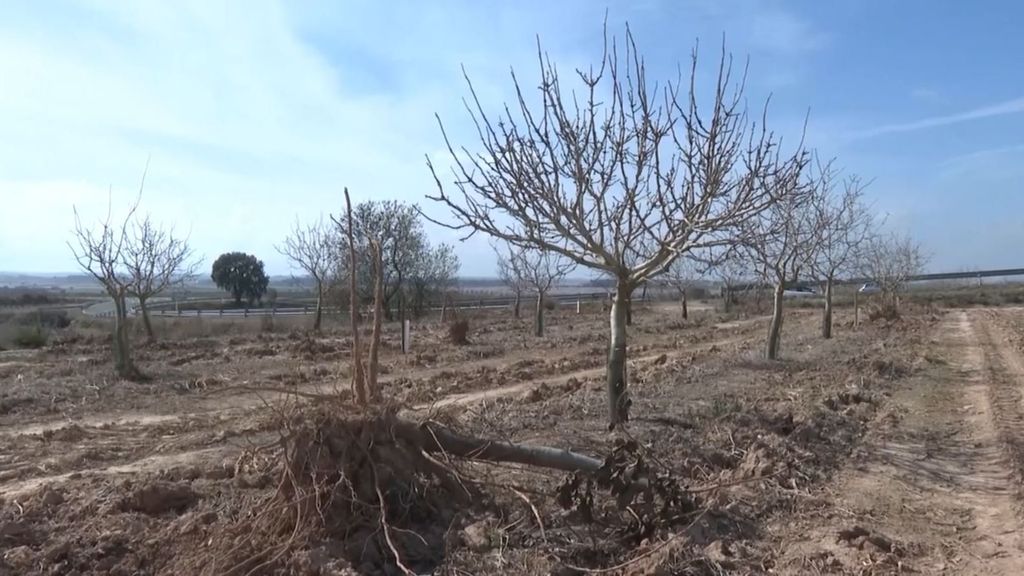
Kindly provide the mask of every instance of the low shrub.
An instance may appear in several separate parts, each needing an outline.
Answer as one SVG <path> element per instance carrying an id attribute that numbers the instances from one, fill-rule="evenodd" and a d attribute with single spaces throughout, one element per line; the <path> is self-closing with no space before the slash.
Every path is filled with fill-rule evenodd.
<path id="1" fill-rule="evenodd" d="M 456 320 L 449 324 L 448 329 L 448 335 L 451 342 L 458 345 L 464 345 L 469 343 L 468 339 L 469 329 L 469 322 L 465 318 L 460 320 Z"/>
<path id="2" fill-rule="evenodd" d="M 260 333 L 273 333 L 275 329 L 274 317 L 269 314 L 263 314 L 260 319 Z"/>
<path id="3" fill-rule="evenodd" d="M 13 343 L 17 346 L 23 348 L 41 348 L 47 344 L 50 334 L 39 325 L 29 327 L 23 326 L 16 330 L 13 339 Z"/>
<path id="4" fill-rule="evenodd" d="M 7 319 L 15 325 L 26 327 L 39 326 L 50 329 L 64 329 L 71 325 L 71 320 L 66 310 L 41 309 L 36 311 L 24 313 L 16 314 Z"/>

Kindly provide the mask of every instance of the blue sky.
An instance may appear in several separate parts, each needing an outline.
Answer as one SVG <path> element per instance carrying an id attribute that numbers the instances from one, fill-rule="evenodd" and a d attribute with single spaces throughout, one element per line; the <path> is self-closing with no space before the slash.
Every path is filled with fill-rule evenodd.
<path id="1" fill-rule="evenodd" d="M 1024 75 L 1022 71 L 1024 4 L 1018 2 L 884 1 L 781 2 L 749 0 L 644 0 L 603 4 L 584 0 L 552 2 L 188 1 L 168 2 L 22 2 L 6 4 L 0 30 L 0 270 L 47 272 L 75 270 L 67 246 L 74 204 L 91 220 L 104 215 L 109 189 L 118 208 L 133 196 L 147 158 L 152 158 L 142 208 L 186 234 L 208 263 L 223 251 L 244 250 L 264 258 L 271 273 L 289 273 L 288 263 L 274 251 L 296 218 L 307 220 L 341 209 L 343 185 L 349 187 L 355 200 L 393 198 L 420 203 L 433 186 L 423 155 L 444 159 L 433 113 L 439 113 L 458 141 L 473 144 L 461 101 L 466 92 L 459 67 L 465 65 L 486 103 L 496 106 L 510 97 L 510 66 L 527 82 L 536 78 L 536 34 L 564 72 L 597 59 L 606 7 L 612 33 L 630 21 L 653 78 L 671 78 L 699 38 L 709 68 L 724 33 L 730 52 L 750 60 L 748 97 L 755 104 L 772 93 L 771 125 L 783 133 L 796 135 L 809 109 L 808 143 L 872 182 L 868 194 L 878 212 L 888 214 L 887 226 L 916 236 L 932 257 L 930 269 L 951 270 L 1024 265 L 1018 249 L 1024 242 Z M 457 245 L 466 275 L 491 275 L 494 263 L 484 238 Z M 437 241 L 456 241 L 452 232 L 430 228 Z M 441 208 L 425 205 L 432 214 L 443 216 Z"/>

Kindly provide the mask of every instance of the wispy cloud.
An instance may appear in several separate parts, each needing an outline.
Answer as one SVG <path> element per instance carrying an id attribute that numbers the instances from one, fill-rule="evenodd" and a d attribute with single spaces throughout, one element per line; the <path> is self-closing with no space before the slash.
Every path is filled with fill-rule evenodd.
<path id="1" fill-rule="evenodd" d="M 1024 112 L 1024 97 L 1015 99 L 954 114 L 933 117 L 911 122 L 885 125 L 858 132 L 851 135 L 856 139 L 870 138 L 890 134 L 912 132 L 962 123 L 975 120 Z"/>
<path id="2" fill-rule="evenodd" d="M 1006 181 L 1018 182 L 1022 174 L 1019 159 L 1024 152 L 1024 144 L 1017 144 L 974 151 L 969 153 L 961 154 L 948 158 L 938 164 L 939 176 L 946 178 L 958 175 L 984 173 L 989 179 L 1005 175 Z"/>

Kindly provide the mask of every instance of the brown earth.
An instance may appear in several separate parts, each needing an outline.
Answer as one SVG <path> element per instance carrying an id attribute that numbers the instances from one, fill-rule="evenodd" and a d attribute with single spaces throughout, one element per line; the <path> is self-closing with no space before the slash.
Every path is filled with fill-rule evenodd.
<path id="1" fill-rule="evenodd" d="M 338 509 L 339 489 L 290 481 L 290 490 L 330 497 L 317 520 L 300 524 L 289 511 L 276 520 L 285 461 L 294 463 L 300 438 L 345 437 L 338 446 L 359 445 L 374 426 L 347 406 L 349 339 L 341 332 L 314 337 L 298 332 L 175 339 L 139 348 L 139 366 L 152 379 L 139 385 L 110 379 L 104 338 L 74 337 L 36 353 L 0 353 L 0 558 L 0 574 L 224 574 L 341 574 L 402 573 L 393 551 L 417 574 L 554 574 L 891 573 L 1022 574 L 1018 511 L 1021 452 L 1024 311 L 1006 309 L 913 313 L 894 323 L 867 323 L 855 330 L 840 310 L 834 340 L 820 340 L 815 312 L 795 309 L 786 320 L 781 363 L 759 360 L 766 323 L 760 316 L 738 321 L 708 313 L 684 324 L 673 307 L 639 310 L 629 336 L 633 420 L 624 431 L 607 432 L 603 388 L 607 319 L 598 313 L 553 313 L 546 339 L 533 338 L 527 321 L 513 321 L 496 312 L 472 314 L 469 346 L 446 343 L 444 326 L 428 321 L 416 327 L 414 355 L 401 355 L 392 326 L 385 335 L 382 363 L 383 385 L 405 419 L 438 421 L 475 436 L 566 448 L 607 460 L 601 481 L 519 465 L 447 462 L 477 496 L 463 503 L 444 486 L 398 465 L 386 434 L 367 445 L 390 523 L 366 524 L 365 494 Z M 331 484 L 362 495 L 360 459 L 335 454 L 301 469 L 314 473 L 335 465 Z M 615 478 L 640 471 L 653 481 L 643 494 L 615 494 Z M 339 400 L 310 400 L 294 394 L 337 390 Z"/>

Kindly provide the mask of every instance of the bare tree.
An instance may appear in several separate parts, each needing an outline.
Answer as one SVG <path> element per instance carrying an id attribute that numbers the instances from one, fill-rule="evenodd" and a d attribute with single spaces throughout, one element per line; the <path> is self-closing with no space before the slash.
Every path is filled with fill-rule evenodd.
<path id="1" fill-rule="evenodd" d="M 919 245 L 908 236 L 893 233 L 886 237 L 876 237 L 867 242 L 863 251 L 863 264 L 865 273 L 877 283 L 885 299 L 886 313 L 891 316 L 899 315 L 899 297 L 912 277 L 921 274 L 928 258 L 923 254 Z"/>
<path id="2" fill-rule="evenodd" d="M 751 281 L 752 265 L 746 258 L 746 254 L 734 246 L 726 249 L 707 252 L 700 256 L 701 262 L 707 267 L 709 276 L 719 281 L 723 305 L 723 313 L 731 313 L 732 306 L 736 300 L 736 292 L 743 283 Z"/>
<path id="3" fill-rule="evenodd" d="M 550 290 L 557 281 L 563 278 L 575 268 L 575 264 L 554 253 L 520 248 L 514 251 L 511 257 L 518 262 L 515 267 L 523 272 L 527 283 L 536 294 L 536 305 L 534 327 L 536 337 L 544 337 L 544 310 L 545 300 Z"/>
<path id="4" fill-rule="evenodd" d="M 495 242 L 490 243 L 497 257 L 498 276 L 504 285 L 512 291 L 514 298 L 512 309 L 514 319 L 520 319 L 521 299 L 523 294 L 530 286 L 526 272 L 521 266 L 522 262 L 517 256 L 523 249 L 507 244 L 502 248 Z"/>
<path id="5" fill-rule="evenodd" d="M 824 302 L 822 321 L 822 337 L 827 339 L 832 337 L 833 295 L 834 282 L 840 276 L 854 271 L 862 248 L 870 239 L 874 229 L 874 220 L 863 200 L 864 183 L 856 174 L 843 179 L 841 190 L 836 190 L 835 183 L 837 175 L 829 164 L 818 168 L 821 174 L 819 182 L 821 188 L 814 198 L 816 214 L 820 224 L 815 256 L 812 263 L 815 274 L 823 284 Z"/>
<path id="6" fill-rule="evenodd" d="M 557 70 L 538 45 L 540 69 L 539 104 L 533 106 L 514 72 L 511 78 L 517 94 L 517 106 L 505 108 L 500 118 L 492 118 L 479 99 L 471 80 L 466 77 L 471 99 L 467 107 L 477 129 L 479 152 L 453 144 L 438 117 L 452 164 L 452 186 L 446 186 L 430 158 L 426 159 L 437 185 L 437 194 L 427 197 L 450 208 L 453 220 L 440 224 L 472 234 L 480 231 L 517 247 L 544 251 L 615 278 L 616 286 L 610 321 L 611 338 L 607 369 L 609 419 L 611 427 L 628 420 L 629 404 L 626 375 L 626 308 L 633 291 L 645 281 L 662 273 L 676 258 L 692 250 L 731 243 L 739 224 L 761 212 L 775 201 L 774 190 L 759 184 L 780 160 L 775 136 L 747 116 L 743 97 L 743 80 L 733 83 L 731 60 L 723 53 L 707 111 L 698 105 L 696 81 L 697 54 L 693 54 L 689 79 L 652 85 L 628 27 L 622 56 L 614 42 L 606 45 L 597 67 L 577 72 L 580 88 L 565 93 Z"/>
<path id="7" fill-rule="evenodd" d="M 147 304 L 151 298 L 176 285 L 183 283 L 195 275 L 199 262 L 193 260 L 193 252 L 185 238 L 179 238 L 174 235 L 173 229 L 165 229 L 153 223 L 148 214 L 140 221 L 135 221 L 131 227 L 132 232 L 123 247 L 122 257 L 129 281 L 128 295 L 137 299 L 147 337 L 151 341 L 155 340 L 155 335 L 150 319 Z"/>
<path id="8" fill-rule="evenodd" d="M 331 229 L 321 217 L 314 223 L 303 227 L 297 220 L 291 234 L 286 238 L 282 246 L 277 247 L 277 251 L 310 276 L 314 282 L 317 300 L 313 327 L 313 331 L 320 331 L 322 322 L 322 311 L 332 272 L 337 269 L 338 247 L 338 240 Z"/>
<path id="9" fill-rule="evenodd" d="M 73 242 L 69 241 L 68 245 L 80 267 L 98 281 L 113 301 L 115 314 L 114 319 L 113 349 L 115 370 L 118 376 L 127 379 L 136 379 L 141 376 L 133 362 L 128 331 L 128 309 L 127 298 L 132 286 L 132 278 L 123 265 L 123 255 L 130 241 L 130 223 L 138 207 L 145 178 L 144 171 L 138 197 L 130 206 L 123 220 L 119 223 L 112 220 L 112 201 L 108 199 L 108 211 L 98 230 L 87 228 L 82 223 L 77 208 L 74 209 L 75 225 Z"/>
<path id="10" fill-rule="evenodd" d="M 776 172 L 764 184 L 775 189 L 780 195 L 780 200 L 758 216 L 743 223 L 746 231 L 743 247 L 749 259 L 765 276 L 765 280 L 773 285 L 773 305 L 772 316 L 766 341 L 765 357 L 771 361 L 778 358 L 783 319 L 784 293 L 787 287 L 799 281 L 801 274 L 807 272 L 811 264 L 818 235 L 819 222 L 815 213 L 813 198 L 815 190 L 812 177 L 804 177 L 805 162 L 789 164 L 789 169 Z"/>
<path id="11" fill-rule="evenodd" d="M 665 274 L 665 279 L 669 285 L 677 291 L 680 297 L 681 315 L 684 320 L 688 319 L 688 305 L 687 292 L 691 289 L 700 275 L 698 264 L 694 259 L 688 256 L 675 259 Z"/>

